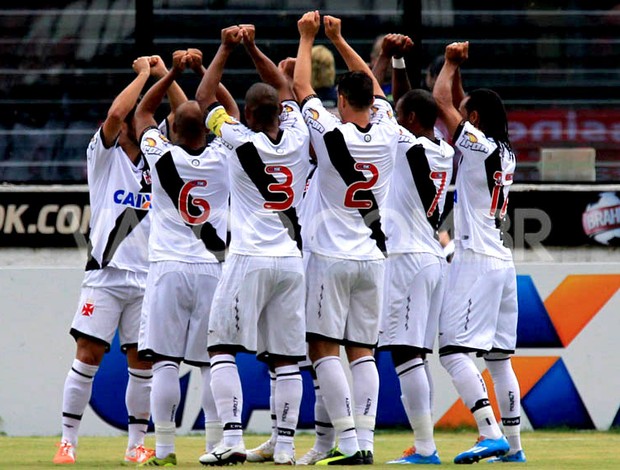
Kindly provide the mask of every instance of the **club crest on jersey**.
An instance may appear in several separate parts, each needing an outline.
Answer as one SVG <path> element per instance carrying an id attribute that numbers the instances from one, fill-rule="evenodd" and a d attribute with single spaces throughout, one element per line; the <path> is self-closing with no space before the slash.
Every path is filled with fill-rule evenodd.
<path id="1" fill-rule="evenodd" d="M 484 153 L 488 153 L 489 149 L 483 144 L 479 142 L 478 138 L 473 134 L 469 132 L 465 131 L 459 143 L 459 146 L 475 151 Z"/>
<path id="2" fill-rule="evenodd" d="M 325 130 L 324 126 L 318 121 L 319 117 L 319 112 L 311 108 L 307 108 L 309 109 L 305 110 L 304 117 L 307 124 L 314 129 L 321 133 L 323 133 Z"/>
<path id="3" fill-rule="evenodd" d="M 123 189 L 115 191 L 113 198 L 115 204 L 123 205 L 137 209 L 144 210 L 149 210 L 151 206 L 151 199 L 152 195 L 149 193 L 137 193 L 127 192 Z"/>
<path id="4" fill-rule="evenodd" d="M 82 307 L 81 311 L 81 315 L 84 316 L 91 317 L 94 313 L 94 307 L 95 309 L 94 301 L 93 301 L 89 299 L 87 300 L 86 300 Z"/>

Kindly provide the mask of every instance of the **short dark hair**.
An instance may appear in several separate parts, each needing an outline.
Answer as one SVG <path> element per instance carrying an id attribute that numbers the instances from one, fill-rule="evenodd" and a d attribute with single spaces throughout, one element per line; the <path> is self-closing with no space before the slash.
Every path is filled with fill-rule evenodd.
<path id="1" fill-rule="evenodd" d="M 347 72 L 339 76 L 338 83 L 338 94 L 343 95 L 344 97 L 353 108 L 360 109 L 369 108 L 372 104 L 374 100 L 374 89 L 372 79 L 366 73 L 357 71 Z"/>
<path id="2" fill-rule="evenodd" d="M 503 103 L 499 95 L 493 90 L 481 88 L 474 90 L 468 94 L 469 98 L 465 104 L 465 108 L 469 114 L 474 111 L 478 111 L 479 121 L 478 127 L 484 132 L 486 136 L 492 138 L 509 149 L 511 149 L 508 132 L 508 125 L 507 114 Z"/>
<path id="3" fill-rule="evenodd" d="M 400 110 L 405 116 L 415 112 L 416 117 L 421 125 L 426 129 L 432 129 L 434 126 L 437 118 L 438 108 L 436 103 L 432 95 L 429 91 L 420 89 L 409 90 L 409 91 L 401 97 Z"/>
<path id="4" fill-rule="evenodd" d="M 245 97 L 245 106 L 249 111 L 257 124 L 271 124 L 280 115 L 280 103 L 278 93 L 276 89 L 270 85 L 263 83 L 255 83 L 247 90 Z"/>

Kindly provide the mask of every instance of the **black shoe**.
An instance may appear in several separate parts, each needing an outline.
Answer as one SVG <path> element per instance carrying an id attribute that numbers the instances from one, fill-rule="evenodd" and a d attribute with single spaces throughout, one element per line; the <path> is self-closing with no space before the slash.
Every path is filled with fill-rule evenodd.
<path id="1" fill-rule="evenodd" d="M 362 453 L 363 463 L 365 465 L 373 465 L 374 463 L 373 452 L 369 450 L 362 450 L 361 453 Z"/>
<path id="2" fill-rule="evenodd" d="M 358 451 L 352 455 L 347 455 L 342 453 L 338 448 L 333 448 L 329 453 L 326 458 L 315 463 L 315 465 L 362 465 L 365 463 L 362 455 L 362 451 Z"/>

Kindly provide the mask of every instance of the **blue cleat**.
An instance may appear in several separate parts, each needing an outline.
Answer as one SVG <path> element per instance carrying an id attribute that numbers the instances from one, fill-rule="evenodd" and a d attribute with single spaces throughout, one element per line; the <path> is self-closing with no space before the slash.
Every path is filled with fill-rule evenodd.
<path id="1" fill-rule="evenodd" d="M 522 449 L 513 454 L 507 454 L 503 456 L 489 459 L 488 463 L 523 463 L 527 462 L 525 454 Z"/>
<path id="2" fill-rule="evenodd" d="M 480 438 L 474 447 L 457 455 L 454 459 L 454 464 L 470 464 L 475 463 L 482 459 L 490 457 L 500 457 L 505 455 L 509 450 L 510 446 L 506 438 L 503 436 L 498 439 L 492 439 Z"/>
<path id="3" fill-rule="evenodd" d="M 387 464 L 440 464 L 441 462 L 439 458 L 438 453 L 436 450 L 432 454 L 428 456 L 424 456 L 420 454 L 415 452 L 415 448 L 412 447 L 406 450 L 400 458 L 387 462 Z"/>

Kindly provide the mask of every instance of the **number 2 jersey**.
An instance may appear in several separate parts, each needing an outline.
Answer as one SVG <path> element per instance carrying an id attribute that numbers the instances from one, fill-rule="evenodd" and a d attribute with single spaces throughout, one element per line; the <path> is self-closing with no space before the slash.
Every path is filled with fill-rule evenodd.
<path id="1" fill-rule="evenodd" d="M 91 216 L 89 237 L 91 246 L 86 268 L 85 283 L 92 284 L 102 268 L 110 267 L 145 274 L 148 270 L 147 252 L 150 227 L 151 185 L 149 165 L 142 156 L 135 165 L 117 142 L 110 147 L 105 146 L 101 127 L 92 138 L 87 149 L 87 166 Z"/>
<path id="2" fill-rule="evenodd" d="M 318 97 L 310 97 L 304 104 L 302 109 L 305 122 L 310 130 L 311 142 L 317 156 L 317 168 L 313 176 L 304 200 L 304 243 L 309 251 L 325 256 L 356 260 L 367 260 L 384 259 L 387 251 L 383 221 L 385 206 L 399 135 L 397 127 L 391 122 L 392 108 L 385 99 L 376 98 L 372 107 L 369 125 L 363 129 L 352 123 L 343 123 L 326 109 Z"/>
<path id="3" fill-rule="evenodd" d="M 221 140 L 217 138 L 206 148 L 195 151 L 174 145 L 157 128 L 153 127 L 145 131 L 141 139 L 141 149 L 151 167 L 153 195 L 152 224 L 149 246 L 149 261 L 179 261 L 189 263 L 215 263 L 223 261 L 226 247 L 227 221 L 229 189 L 226 156 Z"/>
<path id="4" fill-rule="evenodd" d="M 389 253 L 408 253 L 421 252 L 434 254 L 444 258 L 443 250 L 436 235 L 440 223 L 449 184 L 452 178 L 454 149 L 443 140 L 432 141 L 424 137 L 417 138 L 404 128 L 400 127 L 400 135 L 393 174 L 387 202 L 386 225 L 387 246 Z"/>
<path id="5" fill-rule="evenodd" d="M 516 163 L 515 155 L 511 150 L 497 143 L 468 122 L 462 122 L 457 129 L 454 138 L 454 145 L 462 154 L 456 179 L 456 191 L 454 197 L 454 218 L 455 238 L 463 248 L 486 255 L 507 260 L 512 260 L 511 252 L 503 243 L 501 225 L 505 217 L 507 208 L 509 189 L 512 184 Z"/>
<path id="6" fill-rule="evenodd" d="M 255 132 L 227 114 L 224 108 L 218 103 L 212 105 L 206 118 L 207 127 L 222 138 L 228 154 L 231 194 L 231 241 L 229 251 L 239 255 L 285 257 L 290 256 L 300 257 L 302 246 L 297 208 L 302 198 L 309 167 L 309 140 L 308 131 L 302 119 L 298 104 L 293 101 L 283 101 L 278 135 L 275 141 L 263 132 Z"/>

